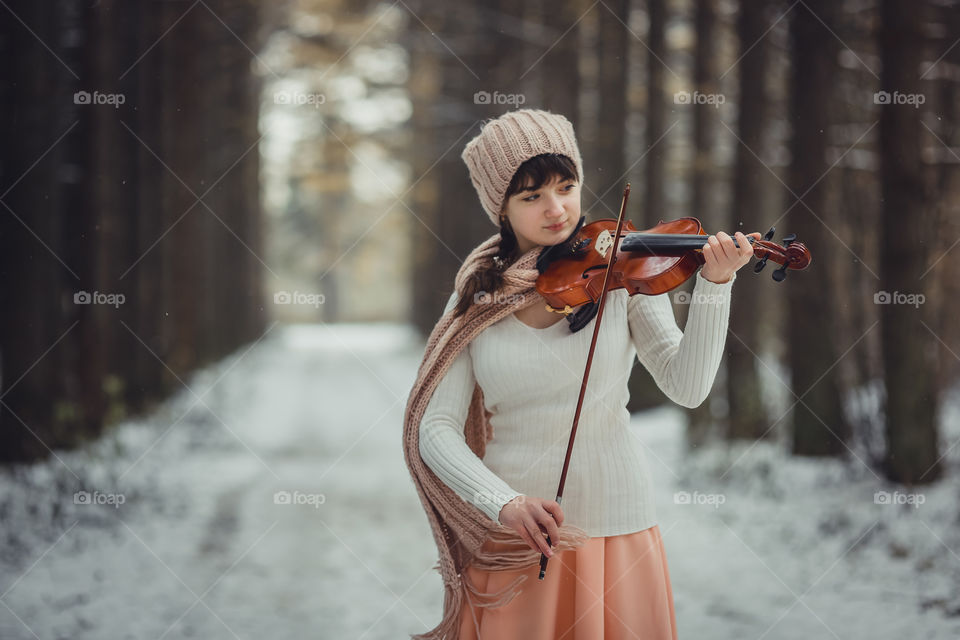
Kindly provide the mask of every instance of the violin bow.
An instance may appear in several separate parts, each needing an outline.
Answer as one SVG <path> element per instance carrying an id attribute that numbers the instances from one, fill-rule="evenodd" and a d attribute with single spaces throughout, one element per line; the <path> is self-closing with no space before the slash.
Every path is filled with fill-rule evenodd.
<path id="1" fill-rule="evenodd" d="M 630 184 L 627 183 L 624 190 L 618 220 L 616 232 L 609 247 L 609 253 L 599 301 L 595 324 L 586 362 L 577 404 L 558 487 L 556 501 L 559 505 L 562 501 L 562 496 L 565 485 L 572 449 L 576 435 L 587 384 L 606 300 L 611 271 L 617 255 L 619 240 L 624 222 L 625 211 L 630 192 Z M 548 559 L 547 555 L 541 552 L 539 579 L 544 580 Z M 546 538 L 548 547 L 553 547 L 548 534 Z"/>

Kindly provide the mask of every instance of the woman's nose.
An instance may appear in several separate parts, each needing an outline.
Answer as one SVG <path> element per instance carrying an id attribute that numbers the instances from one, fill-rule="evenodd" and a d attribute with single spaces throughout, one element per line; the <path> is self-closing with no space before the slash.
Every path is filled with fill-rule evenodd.
<path id="1" fill-rule="evenodd" d="M 563 206 L 561 201 L 556 195 L 549 195 L 544 200 L 546 215 L 550 217 L 557 217 L 563 214 Z"/>

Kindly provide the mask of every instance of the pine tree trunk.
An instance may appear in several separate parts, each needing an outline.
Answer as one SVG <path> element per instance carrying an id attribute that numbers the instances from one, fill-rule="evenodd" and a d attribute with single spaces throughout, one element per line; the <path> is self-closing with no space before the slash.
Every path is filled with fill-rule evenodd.
<path id="1" fill-rule="evenodd" d="M 693 109 L 693 151 L 694 155 L 691 182 L 692 191 L 690 215 L 703 221 L 707 219 L 714 220 L 714 216 L 708 216 L 708 199 L 714 188 L 714 131 L 716 127 L 717 110 L 711 107 Z M 713 0 L 702 0 L 696 4 L 694 20 L 695 38 L 694 63 L 694 89 L 704 94 L 714 94 L 718 92 L 715 40 L 714 35 L 716 14 Z M 688 419 L 686 433 L 687 444 L 696 446 L 704 442 L 714 422 L 709 397 L 703 404 L 687 411 Z"/>
<path id="2" fill-rule="evenodd" d="M 938 454 L 936 419 L 938 403 L 936 372 L 936 342 L 924 324 L 929 325 L 922 313 L 925 307 L 898 302 L 894 295 L 925 293 L 926 281 L 921 278 L 926 269 L 927 253 L 924 248 L 932 222 L 926 204 L 920 156 L 920 141 L 924 132 L 920 123 L 921 111 L 910 104 L 897 104 L 892 98 L 889 104 L 880 104 L 880 135 L 883 202 L 881 224 L 881 286 L 888 296 L 888 303 L 881 305 L 880 314 L 886 397 L 885 403 L 887 452 L 884 470 L 889 479 L 907 484 L 929 483 L 939 478 L 942 472 Z M 922 56 L 921 13 L 917 7 L 892 0 L 885 0 L 881 5 L 880 45 L 882 62 L 881 89 L 891 95 L 919 95 L 921 87 L 918 72 Z"/>
<path id="3" fill-rule="evenodd" d="M 0 44 L 4 52 L 2 109 L 0 148 L 0 182 L 3 196 L 0 208 L 0 369 L 0 460 L 26 460 L 44 456 L 77 428 L 81 419 L 77 391 L 69 384 L 76 381 L 75 357 L 63 340 L 78 340 L 79 309 L 86 305 L 74 305 L 73 293 L 89 282 L 88 263 L 70 265 L 63 256 L 66 235 L 61 175 L 75 182 L 80 176 L 63 173 L 68 139 L 79 126 L 73 99 L 78 71 L 48 64 L 50 55 L 41 42 L 60 42 L 67 27 L 82 34 L 75 16 L 54 15 L 40 3 L 10 2 L 9 9 L 32 27 L 32 34 L 8 15 L 0 24 Z M 89 210 L 80 202 L 73 213 L 87 222 Z M 70 60 L 75 68 L 78 62 L 75 56 Z"/>
<path id="4" fill-rule="evenodd" d="M 579 137 L 580 131 L 580 116 L 579 101 L 581 88 L 580 75 L 580 49 L 578 45 L 579 29 L 578 19 L 588 7 L 582 0 L 572 0 L 558 4 L 541 0 L 537 5 L 541 16 L 536 20 L 544 25 L 544 37 L 538 41 L 541 46 L 549 47 L 553 45 L 536 68 L 535 76 L 540 79 L 543 109 L 564 115 L 572 124 Z M 584 141 L 578 140 L 582 147 Z"/>
<path id="5" fill-rule="evenodd" d="M 666 159 L 666 142 L 662 137 L 666 129 L 666 92 L 664 82 L 665 69 L 662 61 L 666 58 L 665 38 L 666 6 L 665 0 L 648 0 L 649 28 L 647 43 L 649 50 L 647 61 L 647 92 L 645 177 L 642 228 L 654 227 L 660 219 L 667 220 L 672 219 L 665 210 L 664 183 L 665 179 L 664 166 Z"/>
<path id="6" fill-rule="evenodd" d="M 629 0 L 618 0 L 598 7 L 600 48 L 599 69 L 599 115 L 594 153 L 598 164 L 589 168 L 587 182 L 593 193 L 584 190 L 584 206 L 588 206 L 598 198 L 594 220 L 603 217 L 616 218 L 619 213 L 625 179 L 624 142 L 626 138 L 626 112 L 628 32 L 624 25 L 629 19 Z"/>
<path id="7" fill-rule="evenodd" d="M 647 79 L 647 96 L 645 138 L 643 154 L 644 174 L 641 211 L 631 216 L 631 220 L 642 230 L 655 226 L 660 219 L 667 220 L 673 218 L 665 210 L 664 188 L 667 141 L 663 136 L 665 129 L 666 91 L 664 83 L 666 52 L 665 40 L 666 6 L 664 0 L 650 0 L 647 4 L 649 29 L 646 40 L 649 52 L 645 59 Z M 662 404 L 666 400 L 648 371 L 643 366 L 634 366 L 628 385 L 630 396 L 628 410 L 637 411 Z M 630 211 L 636 211 L 636 196 L 632 196 Z M 623 195 L 619 189 L 618 197 Z"/>
<path id="8" fill-rule="evenodd" d="M 728 233 L 738 231 L 751 232 L 761 228 L 761 214 L 764 210 L 764 193 L 771 174 L 761 161 L 765 146 L 764 130 L 766 125 L 767 103 L 764 86 L 767 75 L 769 51 L 763 36 L 770 26 L 763 0 L 741 0 L 738 21 L 738 32 L 740 44 L 738 114 L 738 137 L 733 182 L 732 213 Z M 769 433 L 770 422 L 765 414 L 759 376 L 757 354 L 760 349 L 760 334 L 758 328 L 758 311 L 761 306 L 760 287 L 770 283 L 760 281 L 745 267 L 738 275 L 736 301 L 731 307 L 727 347 L 727 394 L 729 410 L 728 438 L 755 439 Z"/>
<path id="9" fill-rule="evenodd" d="M 799 240 L 827 255 L 832 250 L 845 250 L 823 225 L 829 223 L 827 208 L 829 177 L 821 178 L 829 167 L 825 159 L 829 131 L 837 49 L 836 40 L 825 25 L 833 24 L 833 2 L 818 0 L 796 8 L 790 13 L 792 40 L 792 81 L 790 105 L 792 165 L 789 180 L 788 206 L 793 205 L 778 230 L 796 233 Z M 850 430 L 842 410 L 838 374 L 835 362 L 844 351 L 836 343 L 830 328 L 835 325 L 830 306 L 821 304 L 824 284 L 829 278 L 829 263 L 824 259 L 813 265 L 814 272 L 790 274 L 782 286 L 788 287 L 787 342 L 791 392 L 800 398 L 793 409 L 793 452 L 800 455 L 835 456 L 845 452 Z M 802 202 L 793 204 L 797 196 Z"/>
<path id="10" fill-rule="evenodd" d="M 432 231 L 442 213 L 439 209 L 439 174 L 434 164 L 443 151 L 436 126 L 442 87 L 441 62 L 446 53 L 440 46 L 435 37 L 418 21 L 411 21 L 407 38 L 409 43 L 411 72 L 409 76 L 408 87 L 412 102 L 411 135 L 413 143 L 411 147 L 414 184 L 411 189 L 407 204 L 416 217 L 411 225 L 412 263 L 411 298 L 412 302 L 411 319 L 422 335 L 426 336 L 434 326 L 446 301 L 443 287 L 449 283 L 440 281 L 440 252 L 445 251 Z M 441 19 L 436 1 L 430 0 L 413 5 L 414 9 L 426 25 L 438 30 Z M 466 200 L 461 210 L 464 214 L 473 208 L 473 202 Z M 448 297 L 452 287 L 446 290 Z"/>

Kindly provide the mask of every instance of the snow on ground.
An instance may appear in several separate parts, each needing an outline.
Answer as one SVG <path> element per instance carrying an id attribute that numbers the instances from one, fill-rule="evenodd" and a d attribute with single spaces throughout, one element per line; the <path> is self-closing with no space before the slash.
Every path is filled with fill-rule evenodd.
<path id="1" fill-rule="evenodd" d="M 433 626 L 440 618 L 442 589 L 429 528 L 403 461 L 400 443 L 403 409 L 424 346 L 410 328 L 390 325 L 274 326 L 260 342 L 187 379 L 185 388 L 146 418 L 128 421 L 82 451 L 61 452 L 44 463 L 7 469 L 0 473 L 0 638 L 138 639 L 145 638 L 402 638 Z M 887 485 L 863 464 L 787 458 L 777 443 L 734 446 L 713 443 L 688 454 L 684 452 L 681 409 L 668 407 L 635 415 L 631 428 L 653 469 L 681 639 L 960 638 L 960 534 L 957 503 L 957 449 L 949 449 L 946 481 L 914 490 Z M 944 451 L 960 437 L 955 402 L 945 416 Z M 889 491 L 891 504 L 877 504 L 876 491 Z"/>

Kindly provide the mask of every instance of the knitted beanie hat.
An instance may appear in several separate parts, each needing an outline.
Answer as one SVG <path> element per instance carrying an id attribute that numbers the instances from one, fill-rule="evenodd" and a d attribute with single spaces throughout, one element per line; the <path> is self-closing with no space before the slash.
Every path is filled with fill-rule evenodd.
<path id="1" fill-rule="evenodd" d="M 471 181 L 479 196 L 482 206 L 494 224 L 500 227 L 499 216 L 506 192 L 515 172 L 523 162 L 537 155 L 551 153 L 565 155 L 575 163 L 579 181 L 583 182 L 582 161 L 572 125 L 564 116 L 541 110 L 523 109 L 506 113 L 484 124 L 479 134 L 467 144 L 461 156 L 469 170 Z"/>

